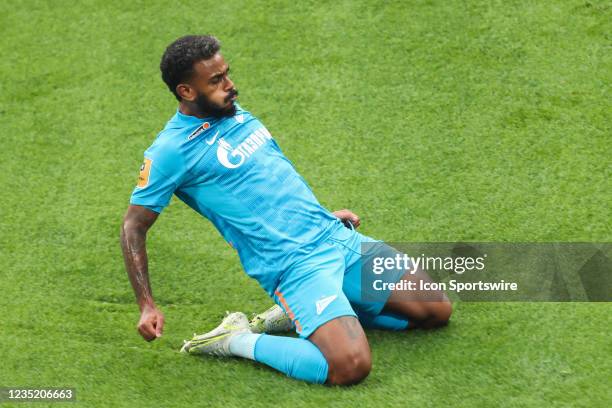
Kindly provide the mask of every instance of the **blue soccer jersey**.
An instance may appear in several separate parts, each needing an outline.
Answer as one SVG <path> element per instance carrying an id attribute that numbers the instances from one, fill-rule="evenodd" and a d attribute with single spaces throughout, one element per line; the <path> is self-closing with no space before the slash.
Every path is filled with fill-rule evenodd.
<path id="1" fill-rule="evenodd" d="M 237 106 L 236 116 L 221 118 L 199 118 L 182 114 L 178 110 L 146 151 L 137 186 L 132 193 L 131 204 L 144 206 L 159 213 L 167 206 L 173 194 L 197 212 L 211 221 L 223 236 L 237 251 L 245 271 L 259 282 L 268 293 L 272 295 L 283 273 L 295 262 L 308 253 L 330 234 L 336 217 L 320 205 L 305 181 L 282 152 L 269 132 L 256 117 Z"/>

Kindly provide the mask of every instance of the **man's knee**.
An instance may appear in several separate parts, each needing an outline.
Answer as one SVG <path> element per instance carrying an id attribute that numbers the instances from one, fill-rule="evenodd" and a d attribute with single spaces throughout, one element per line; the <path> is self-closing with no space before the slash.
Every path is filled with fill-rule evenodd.
<path id="1" fill-rule="evenodd" d="M 328 364 L 328 370 L 327 383 L 331 385 L 353 385 L 365 379 L 371 370 L 371 355 L 368 341 L 358 320 L 352 316 L 342 316 L 331 320 L 318 328 L 309 338 L 320 349 Z"/>
<path id="2" fill-rule="evenodd" d="M 446 326 L 450 320 L 452 313 L 452 305 L 450 301 L 447 300 L 439 302 L 431 302 L 428 306 L 428 314 L 427 318 L 423 321 L 421 326 L 424 328 L 434 328 Z"/>
<path id="3" fill-rule="evenodd" d="M 360 382 L 367 377 L 371 370 L 371 355 L 369 350 L 364 351 L 348 351 L 335 356 L 332 360 L 328 360 L 328 384 L 333 385 L 352 385 Z"/>

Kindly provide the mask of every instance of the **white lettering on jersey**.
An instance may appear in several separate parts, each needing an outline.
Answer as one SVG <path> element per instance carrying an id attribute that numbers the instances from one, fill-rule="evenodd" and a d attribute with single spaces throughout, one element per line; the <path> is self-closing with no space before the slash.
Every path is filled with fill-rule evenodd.
<path id="1" fill-rule="evenodd" d="M 218 139 L 217 157 L 220 163 L 226 168 L 233 169 L 240 166 L 265 143 L 273 137 L 266 128 L 260 128 L 250 135 L 234 149 L 229 143 L 222 138 Z"/>

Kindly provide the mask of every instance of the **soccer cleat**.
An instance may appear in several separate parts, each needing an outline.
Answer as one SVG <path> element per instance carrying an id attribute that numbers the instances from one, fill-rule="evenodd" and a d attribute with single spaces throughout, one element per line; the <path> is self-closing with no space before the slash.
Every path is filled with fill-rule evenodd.
<path id="1" fill-rule="evenodd" d="M 266 333 L 270 334 L 287 332 L 293 329 L 293 323 L 289 317 L 280 306 L 274 305 L 267 310 L 253 317 L 250 322 L 250 328 L 253 333 Z"/>
<path id="2" fill-rule="evenodd" d="M 218 327 L 211 331 L 201 335 L 196 335 L 189 341 L 185 341 L 183 346 L 181 352 L 192 354 L 205 354 L 224 357 L 232 355 L 229 348 L 231 338 L 238 334 L 247 333 L 251 333 L 247 316 L 241 312 L 234 312 L 227 315 Z"/>

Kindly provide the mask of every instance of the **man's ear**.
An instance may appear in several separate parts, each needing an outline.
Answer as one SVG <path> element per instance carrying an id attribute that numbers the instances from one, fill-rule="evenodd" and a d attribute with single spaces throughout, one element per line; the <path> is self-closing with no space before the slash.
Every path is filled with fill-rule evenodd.
<path id="1" fill-rule="evenodd" d="M 184 100 L 189 102 L 193 102 L 196 98 L 197 97 L 197 93 L 195 91 L 190 85 L 181 83 L 181 84 L 177 85 L 176 90 L 176 91 L 180 97 Z"/>

